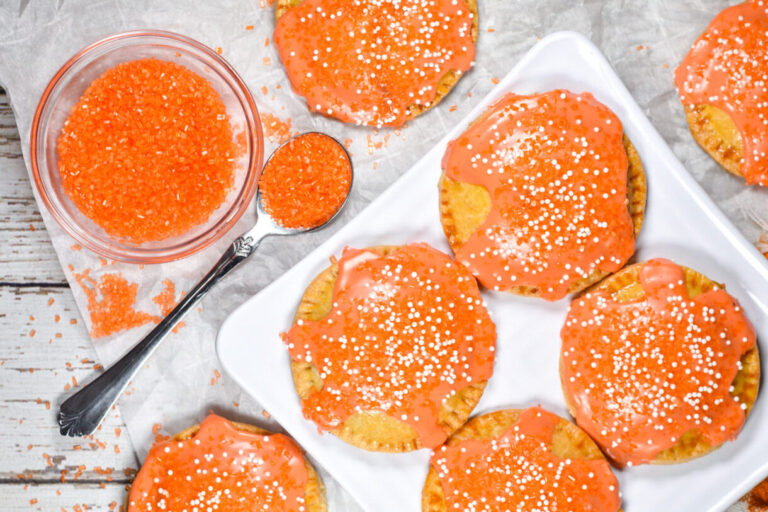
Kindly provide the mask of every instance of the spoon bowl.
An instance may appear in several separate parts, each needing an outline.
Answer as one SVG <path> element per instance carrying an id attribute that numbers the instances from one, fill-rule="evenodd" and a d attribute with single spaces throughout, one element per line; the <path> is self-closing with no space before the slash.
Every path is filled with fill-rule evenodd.
<path id="1" fill-rule="evenodd" d="M 308 135 L 318 135 L 327 138 L 335 144 L 342 150 L 350 168 L 350 177 L 349 186 L 347 190 L 343 201 L 330 218 L 318 225 L 310 227 L 300 228 L 288 228 L 283 226 L 273 219 L 266 211 L 264 207 L 262 189 L 258 187 L 256 195 L 257 221 L 253 228 L 246 233 L 250 233 L 259 228 L 267 231 L 258 231 L 262 236 L 279 235 L 291 235 L 311 232 L 316 231 L 325 227 L 335 220 L 340 214 L 347 202 L 354 183 L 354 175 L 351 156 L 345 147 L 335 138 L 323 133 L 314 131 L 310 131 L 295 136 L 282 143 L 272 153 L 265 163 L 262 169 L 262 175 L 265 170 L 270 168 L 269 164 L 275 156 L 292 142 Z"/>

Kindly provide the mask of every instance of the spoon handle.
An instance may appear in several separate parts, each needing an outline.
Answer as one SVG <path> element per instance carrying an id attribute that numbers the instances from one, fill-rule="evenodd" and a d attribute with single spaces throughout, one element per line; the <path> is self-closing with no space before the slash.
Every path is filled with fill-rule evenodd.
<path id="1" fill-rule="evenodd" d="M 118 361 L 98 377 L 62 403 L 59 410 L 58 419 L 61 435 L 82 436 L 94 432 L 129 382 L 167 334 L 206 293 L 225 275 L 254 252 L 261 240 L 247 235 L 237 238 L 215 265 L 207 274 L 150 333 Z"/>

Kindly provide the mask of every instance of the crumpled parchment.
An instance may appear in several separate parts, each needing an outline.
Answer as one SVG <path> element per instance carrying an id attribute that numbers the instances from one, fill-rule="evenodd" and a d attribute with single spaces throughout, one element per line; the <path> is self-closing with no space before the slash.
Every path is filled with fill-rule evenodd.
<path id="1" fill-rule="evenodd" d="M 210 409 L 231 418 L 281 430 L 220 370 L 213 346 L 218 326 L 237 306 L 288 269 L 364 207 L 416 161 L 480 100 L 538 39 L 557 30 L 577 30 L 592 39 L 607 56 L 631 92 L 680 159 L 735 224 L 754 242 L 761 234 L 760 221 L 768 223 L 768 190 L 748 186 L 720 169 L 691 139 L 672 81 L 673 70 L 714 15 L 737 0 L 479 0 L 480 34 L 476 64 L 440 106 L 399 130 L 378 130 L 350 126 L 308 113 L 302 98 L 292 93 L 271 41 L 274 22 L 272 0 L 5 0 L 0 3 L 0 82 L 9 94 L 21 136 L 25 160 L 29 163 L 30 124 L 41 93 L 56 70 L 79 49 L 105 36 L 126 30 L 150 28 L 179 32 L 220 50 L 250 86 L 266 124 L 283 123 L 283 132 L 323 131 L 349 143 L 357 178 L 349 203 L 338 222 L 322 232 L 264 242 L 257 254 L 216 287 L 185 320 L 186 325 L 166 340 L 118 403 L 139 458 L 144 458 L 157 432 L 174 433 L 202 419 Z M 177 293 L 188 289 L 207 271 L 227 245 L 253 222 L 253 212 L 248 212 L 228 235 L 211 247 L 180 262 L 143 266 L 101 260 L 88 250 L 72 250 L 73 242 L 42 207 L 43 218 L 87 326 L 91 326 L 86 297 L 73 275 L 88 270 L 95 280 L 107 273 L 118 273 L 139 287 L 135 308 L 156 315 L 161 314 L 152 299 L 162 291 L 164 278 L 173 280 Z M 152 328 L 150 324 L 93 341 L 102 363 L 107 367 Z M 361 509 L 324 473 L 331 511 L 356 511 Z M 265 139 L 265 158 L 277 146 L 279 132 Z"/>

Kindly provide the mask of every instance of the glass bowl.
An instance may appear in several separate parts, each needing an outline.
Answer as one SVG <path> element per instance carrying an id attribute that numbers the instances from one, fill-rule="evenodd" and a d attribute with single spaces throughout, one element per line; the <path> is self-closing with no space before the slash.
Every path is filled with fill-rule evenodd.
<path id="1" fill-rule="evenodd" d="M 224 235 L 244 213 L 255 193 L 263 159 L 263 136 L 258 112 L 250 91 L 234 69 L 218 54 L 204 45 L 187 37 L 169 32 L 144 30 L 119 33 L 96 42 L 75 54 L 54 76 L 44 91 L 35 114 L 31 130 L 31 163 L 35 184 L 45 206 L 62 228 L 82 246 L 108 258 L 135 263 L 159 263 L 182 258 L 206 247 Z M 180 235 L 158 241 L 136 244 L 113 237 L 79 211 L 64 190 L 57 164 L 56 146 L 60 131 L 71 110 L 94 79 L 119 63 L 145 58 L 153 58 L 178 63 L 206 79 L 219 94 L 225 106 L 238 142 L 244 144 L 244 154 L 236 163 L 234 185 L 223 203 L 205 222 Z"/>

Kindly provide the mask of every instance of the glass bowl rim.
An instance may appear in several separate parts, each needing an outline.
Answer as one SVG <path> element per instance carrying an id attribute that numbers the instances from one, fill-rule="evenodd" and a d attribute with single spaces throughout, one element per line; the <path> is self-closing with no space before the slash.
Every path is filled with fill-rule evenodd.
<path id="1" fill-rule="evenodd" d="M 163 263 L 178 260 L 200 251 L 219 240 L 235 225 L 245 212 L 256 192 L 263 158 L 263 134 L 259 112 L 251 91 L 237 71 L 219 54 L 206 45 L 190 37 L 170 31 L 147 29 L 120 32 L 110 35 L 96 41 L 79 50 L 62 65 L 49 81 L 41 96 L 35 111 L 30 132 L 30 162 L 36 189 L 47 210 L 62 229 L 79 244 L 97 254 L 111 259 L 130 263 L 147 264 Z M 133 250 L 95 242 L 90 232 L 62 211 L 55 205 L 42 181 L 40 165 L 38 161 L 38 146 L 42 145 L 40 131 L 43 112 L 51 99 L 52 92 L 71 68 L 95 50 L 113 42 L 143 37 L 166 39 L 177 46 L 187 45 L 211 58 L 232 81 L 231 85 L 250 112 L 245 113 L 246 129 L 250 134 L 252 149 L 248 156 L 247 175 L 239 194 L 240 205 L 235 205 L 230 209 L 232 213 L 210 227 L 192 240 L 178 243 L 179 249 L 170 251 L 166 248 Z M 77 225 L 83 233 L 69 225 Z"/>

